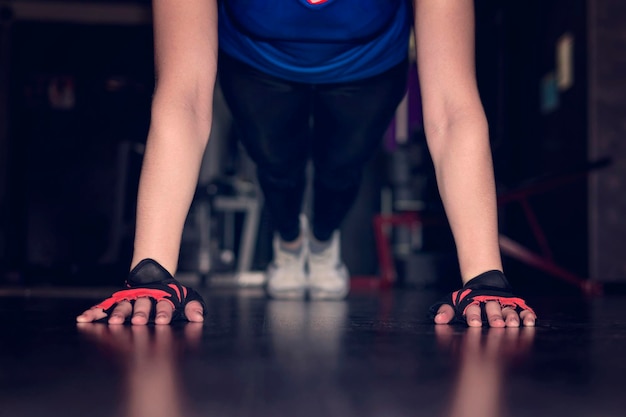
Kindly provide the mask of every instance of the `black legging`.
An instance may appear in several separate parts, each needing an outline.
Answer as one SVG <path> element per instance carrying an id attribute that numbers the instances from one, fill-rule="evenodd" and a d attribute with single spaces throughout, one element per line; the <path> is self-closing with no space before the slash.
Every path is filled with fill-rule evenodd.
<path id="1" fill-rule="evenodd" d="M 404 62 L 377 76 L 353 82 L 325 84 L 307 84 L 288 81 L 265 74 L 222 53 L 219 58 L 219 77 L 224 96 L 231 111 L 242 143 L 257 166 L 257 174 L 271 220 L 283 240 L 292 241 L 299 236 L 299 216 L 306 186 L 305 170 L 309 159 L 313 162 L 314 172 L 313 191 L 312 230 L 316 239 L 323 241 L 329 239 L 334 231 L 338 229 L 357 196 L 363 168 L 377 149 L 398 105 L 405 93 L 408 65 Z"/>

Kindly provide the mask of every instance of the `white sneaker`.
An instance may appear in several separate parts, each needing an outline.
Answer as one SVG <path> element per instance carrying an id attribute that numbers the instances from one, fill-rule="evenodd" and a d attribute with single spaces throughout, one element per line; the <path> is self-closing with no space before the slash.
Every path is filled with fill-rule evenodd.
<path id="1" fill-rule="evenodd" d="M 349 291 L 349 274 L 347 269 L 340 258 L 340 235 L 339 231 L 335 231 L 332 236 L 329 247 L 318 253 L 309 250 L 308 264 L 309 274 L 309 295 L 311 299 L 318 300 L 339 300 L 345 298 Z"/>
<path id="2" fill-rule="evenodd" d="M 300 219 L 301 229 L 300 237 L 302 244 L 298 253 L 293 253 L 282 248 L 280 236 L 276 233 L 273 240 L 274 257 L 272 262 L 267 269 L 267 280 L 266 289 L 269 296 L 278 299 L 302 299 L 306 296 L 307 278 L 306 270 L 305 270 L 308 253 L 308 247 L 306 218 L 302 215 Z"/>

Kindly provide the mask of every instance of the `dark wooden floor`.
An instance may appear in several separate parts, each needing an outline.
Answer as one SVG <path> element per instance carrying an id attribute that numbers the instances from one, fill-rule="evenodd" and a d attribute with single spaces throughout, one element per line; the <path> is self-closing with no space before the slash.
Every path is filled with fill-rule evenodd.
<path id="1" fill-rule="evenodd" d="M 432 325 L 424 313 L 437 294 L 412 290 L 352 294 L 346 302 L 302 302 L 266 300 L 259 290 L 214 290 L 206 292 L 210 312 L 204 325 L 178 324 L 171 326 L 109 326 L 105 324 L 76 325 L 73 317 L 101 296 L 96 290 L 58 290 L 52 291 L 0 291 L 0 417 L 81 416 L 175 417 L 196 416 L 327 416 L 350 417 L 443 416 L 468 417 L 525 416 L 566 416 L 621 417 L 626 415 L 626 296 L 609 296 L 593 299 L 542 297 L 530 298 L 541 316 L 536 329 L 478 329 Z"/>

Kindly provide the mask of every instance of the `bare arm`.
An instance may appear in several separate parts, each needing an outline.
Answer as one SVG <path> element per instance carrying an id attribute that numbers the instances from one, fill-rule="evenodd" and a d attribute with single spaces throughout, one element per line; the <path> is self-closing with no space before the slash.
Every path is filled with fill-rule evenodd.
<path id="1" fill-rule="evenodd" d="M 423 97 L 425 130 L 436 171 L 440 191 L 456 242 L 463 282 L 487 270 L 502 268 L 497 240 L 497 225 L 495 191 L 487 122 L 478 93 L 475 76 L 473 2 L 469 0 L 415 0 L 416 12 L 415 23 L 418 66 Z"/>
<path id="2" fill-rule="evenodd" d="M 474 4 L 472 0 L 414 0 L 417 59 L 423 103 L 425 133 L 435 168 L 439 190 L 455 240 L 463 283 L 488 270 L 502 270 L 498 236 L 496 196 L 487 121 L 478 92 L 475 71 L 474 22 Z M 486 307 L 492 325 L 504 325 L 503 319 L 508 322 L 517 319 L 517 315 L 507 311 L 503 318 L 498 303 L 488 303 Z M 480 321 L 480 310 L 476 305 L 477 309 L 468 309 L 467 320 L 477 325 Z"/>
<path id="3" fill-rule="evenodd" d="M 147 257 L 155 259 L 173 275 L 176 270 L 183 226 L 195 189 L 203 153 L 207 143 L 211 126 L 213 92 L 217 65 L 217 22 L 216 1 L 206 0 L 153 0 L 155 45 L 156 87 L 152 107 L 152 117 L 138 195 L 137 223 L 134 254 L 131 267 Z"/>
<path id="4" fill-rule="evenodd" d="M 134 252 L 131 267 L 135 267 L 142 259 L 151 258 L 160 264 L 173 276 L 176 271 L 184 223 L 196 188 L 202 157 L 208 141 L 212 122 L 212 101 L 217 68 L 217 19 L 216 0 L 153 0 L 155 62 L 157 78 L 151 113 L 151 121 L 139 185 Z M 153 304 L 148 297 L 140 297 L 133 304 L 127 301 L 116 302 L 109 318 L 109 323 L 122 323 L 132 314 L 132 324 L 147 324 Z M 174 315 L 171 302 L 159 301 L 156 306 L 156 324 L 168 324 Z M 184 313 L 188 320 L 199 322 L 203 320 L 202 305 L 196 300 L 185 303 Z M 89 322 L 107 317 L 103 307 L 95 306 L 77 317 L 78 322 Z"/>

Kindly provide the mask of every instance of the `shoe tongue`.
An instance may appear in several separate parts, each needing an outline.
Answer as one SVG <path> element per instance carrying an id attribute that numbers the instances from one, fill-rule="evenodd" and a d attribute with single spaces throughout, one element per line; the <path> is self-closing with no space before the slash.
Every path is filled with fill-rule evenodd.
<path id="1" fill-rule="evenodd" d="M 322 241 L 318 241 L 314 239 L 311 239 L 309 243 L 309 248 L 312 254 L 320 254 L 326 251 L 330 248 L 331 248 L 333 242 L 332 240 Z"/>
<path id="2" fill-rule="evenodd" d="M 304 248 L 304 242 L 300 241 L 300 244 L 296 246 L 291 245 L 287 244 L 281 240 L 279 240 L 278 243 L 278 250 L 281 252 L 287 253 L 291 255 L 299 256 Z"/>
<path id="3" fill-rule="evenodd" d="M 173 278 L 170 273 L 157 262 L 152 259 L 144 259 L 137 264 L 130 272 L 127 282 L 130 286 L 159 282 Z"/>

